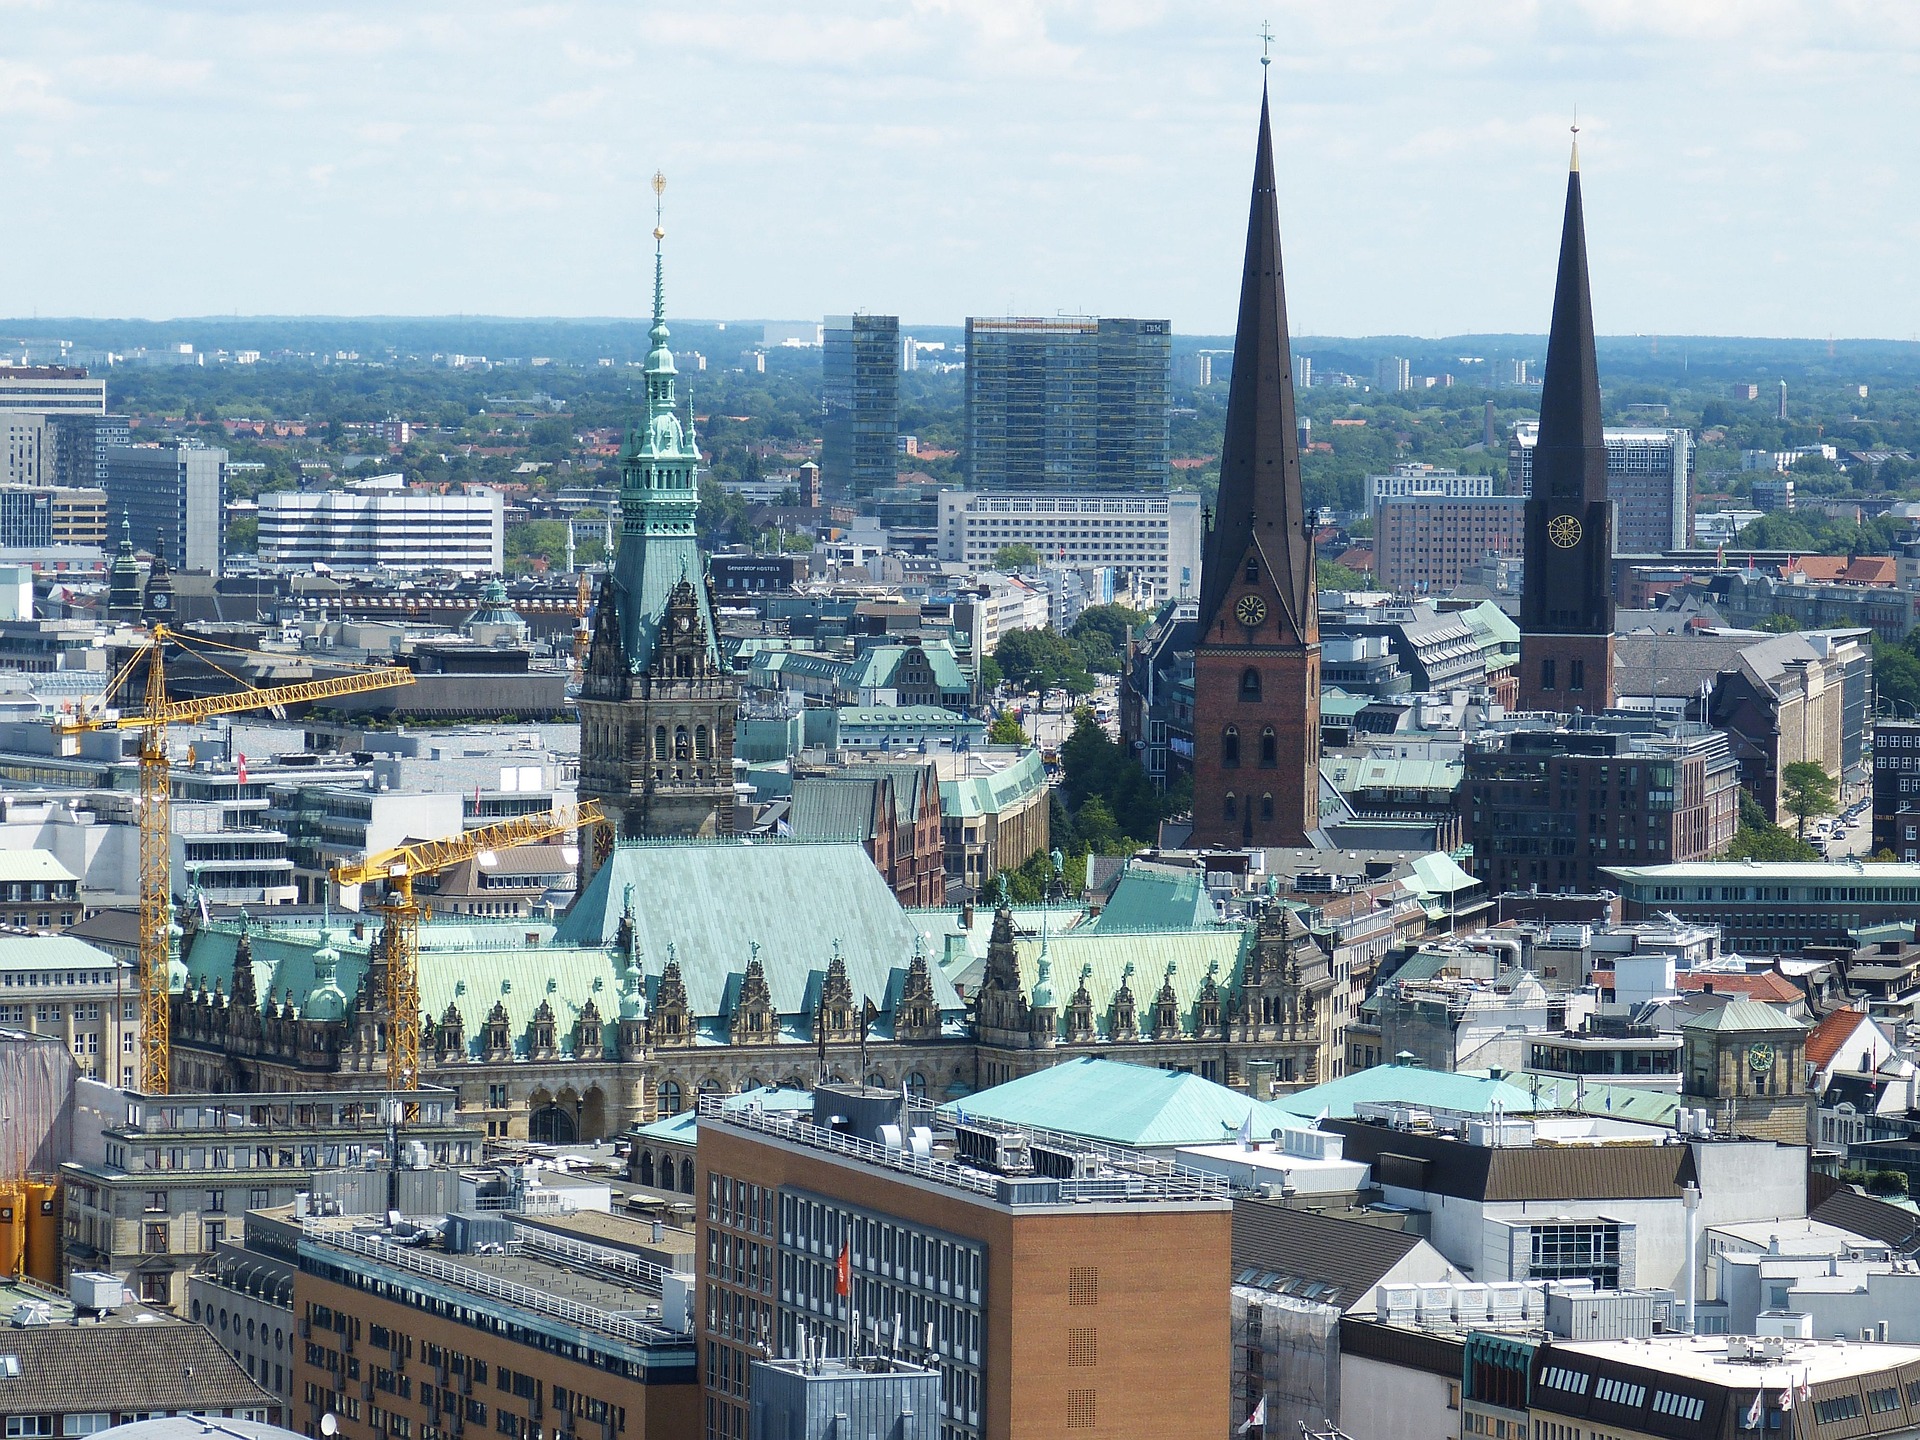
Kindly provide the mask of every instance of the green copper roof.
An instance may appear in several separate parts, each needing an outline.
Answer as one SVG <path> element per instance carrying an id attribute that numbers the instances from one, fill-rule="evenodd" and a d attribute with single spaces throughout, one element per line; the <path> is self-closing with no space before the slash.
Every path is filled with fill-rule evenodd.
<path id="1" fill-rule="evenodd" d="M 874 827 L 878 778 L 811 775 L 795 776 L 792 783 L 792 806 L 787 821 L 796 840 L 865 843 Z"/>
<path id="2" fill-rule="evenodd" d="M 1250 932 L 1240 926 L 1127 933 L 1097 930 L 1092 925 L 1043 938 L 1021 938 L 1016 941 L 1023 990 L 1031 994 L 1039 979 L 1039 960 L 1044 943 L 1051 960 L 1060 1036 L 1067 1034 L 1067 1010 L 1081 983 L 1086 984 L 1096 1036 L 1107 1036 L 1113 1001 L 1125 979 L 1133 996 L 1137 1023 L 1143 1033 L 1151 1030 L 1153 1005 L 1170 977 L 1182 1025 L 1193 1029 L 1194 1009 L 1210 971 L 1223 998 L 1237 980 L 1242 957 L 1250 943 Z"/>
<path id="3" fill-rule="evenodd" d="M 1333 1119 L 1353 1118 L 1355 1105 L 1363 1102 L 1402 1103 L 1420 1107 L 1484 1114 L 1497 1102 L 1506 1113 L 1530 1112 L 1535 1108 L 1531 1092 L 1504 1079 L 1495 1081 L 1491 1076 L 1437 1071 L 1414 1065 L 1389 1064 L 1371 1067 L 1280 1098 L 1274 1102 L 1298 1116 L 1314 1116 L 1324 1112 Z"/>
<path id="4" fill-rule="evenodd" d="M 1321 712 L 1323 720 L 1330 717 L 1350 719 L 1371 703 L 1374 697 L 1362 694 L 1351 694 L 1336 687 L 1330 687 L 1323 691 L 1321 703 Z"/>
<path id="5" fill-rule="evenodd" d="M 1628 1084 L 1607 1084 L 1599 1077 L 1589 1078 L 1584 1085 L 1569 1077 L 1540 1074 L 1517 1071 L 1511 1078 L 1535 1097 L 1535 1108 L 1542 1111 L 1562 1110 L 1671 1126 L 1676 1111 L 1681 1108 L 1684 1098 L 1675 1092 Z"/>
<path id="6" fill-rule="evenodd" d="M 1174 870 L 1130 863 L 1116 884 L 1106 905 L 1087 928 L 1100 933 L 1152 930 L 1187 930 L 1213 927 L 1217 920 L 1216 906 L 1207 891 L 1202 873 L 1195 869 Z"/>
<path id="7" fill-rule="evenodd" d="M 810 1112 L 813 1107 L 812 1091 L 768 1086 L 753 1088 L 725 1098 L 721 1103 L 726 1111 L 751 1109 Z M 628 1133 L 640 1141 L 661 1140 L 691 1145 L 697 1142 L 697 1110 L 690 1109 L 633 1130 Z"/>
<path id="8" fill-rule="evenodd" d="M 1743 998 L 1731 1000 L 1719 1008 L 1693 1016 L 1682 1024 L 1682 1031 L 1756 1032 L 1804 1031 L 1809 1027 L 1780 1009 L 1762 1002 Z"/>
<path id="9" fill-rule="evenodd" d="M 652 349 L 645 364 L 646 408 L 644 419 L 630 428 L 621 460 L 621 533 L 613 573 L 625 657 L 631 671 L 638 674 L 649 666 L 670 594 L 683 578 L 692 584 L 713 664 L 720 664 L 716 626 L 706 590 L 706 567 L 696 536 L 698 448 L 690 429 L 681 426 L 675 390 L 675 371 L 664 314 L 663 260 L 657 231 Z"/>
<path id="10" fill-rule="evenodd" d="M 965 818 L 1000 812 L 1010 808 L 1045 788 L 1047 782 L 1042 758 L 1038 749 L 1028 749 L 1018 760 L 991 773 L 942 781 L 940 787 L 942 815 Z"/>
<path id="11" fill-rule="evenodd" d="M 967 692 L 971 687 L 950 645 L 938 642 L 927 642 L 915 647 L 892 645 L 874 646 L 862 656 L 853 683 L 862 688 L 883 688 L 895 685 L 897 672 L 913 648 L 919 649 L 927 659 L 935 687 L 944 692 Z"/>
<path id="12" fill-rule="evenodd" d="M 1461 617 L 1475 632 L 1486 640 L 1504 646 L 1517 646 L 1521 637 L 1518 623 L 1491 599 L 1482 601 L 1462 613 Z"/>
<path id="13" fill-rule="evenodd" d="M 1143 1148 L 1217 1143 L 1233 1138 L 1250 1118 L 1254 1135 L 1265 1140 L 1275 1128 L 1302 1128 L 1298 1118 L 1273 1102 L 1259 1102 L 1198 1075 L 1084 1056 L 1049 1067 L 941 1107 L 948 1117 L 976 1116 Z"/>
<path id="14" fill-rule="evenodd" d="M 759 946 L 774 1007 L 782 1016 L 809 1015 L 836 942 L 840 946 L 855 1002 L 864 996 L 887 1008 L 914 954 L 917 928 L 858 844 L 736 840 L 621 844 L 596 874 L 557 929 L 556 940 L 561 946 L 612 943 L 630 886 L 636 931 L 649 980 L 658 975 L 672 944 L 693 1009 L 700 1017 L 727 1013 L 754 944 Z M 943 1011 L 959 1012 L 962 1003 L 928 949 L 935 1000 Z"/>

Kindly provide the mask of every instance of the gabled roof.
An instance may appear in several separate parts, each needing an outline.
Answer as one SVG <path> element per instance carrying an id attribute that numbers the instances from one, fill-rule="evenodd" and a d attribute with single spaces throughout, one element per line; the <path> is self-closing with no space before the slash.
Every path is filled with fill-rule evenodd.
<path id="1" fill-rule="evenodd" d="M 1232 1261 L 1236 1273 L 1255 1268 L 1276 1277 L 1262 1286 L 1346 1310 L 1357 1304 L 1423 1243 L 1420 1236 L 1364 1222 L 1297 1208 L 1278 1200 L 1242 1199 L 1233 1204 Z"/>
<path id="2" fill-rule="evenodd" d="M 9 971 L 32 968 L 67 971 L 96 969 L 111 972 L 125 963 L 90 944 L 66 934 L 26 936 L 0 936 L 0 970 Z"/>
<path id="3" fill-rule="evenodd" d="M 941 1108 L 949 1118 L 968 1115 L 1043 1128 L 1124 1145 L 1153 1148 L 1212 1143 L 1231 1138 L 1250 1117 L 1254 1134 L 1264 1137 L 1276 1128 L 1300 1128 L 1299 1121 L 1270 1102 L 1261 1102 L 1197 1075 L 1093 1057 L 1081 1057 L 1025 1075 Z"/>
<path id="4" fill-rule="evenodd" d="M 1817 1069 L 1824 1069 L 1839 1053 L 1843 1046 L 1864 1026 L 1880 1033 L 1874 1021 L 1862 1011 L 1848 1008 L 1834 1011 L 1821 1019 L 1807 1037 L 1805 1044 L 1806 1061 Z"/>
<path id="5" fill-rule="evenodd" d="M 1850 1187 L 1840 1186 L 1809 1210 L 1810 1218 L 1889 1245 L 1904 1256 L 1920 1252 L 1920 1215 L 1906 1207 L 1859 1193 Z"/>
<path id="6" fill-rule="evenodd" d="M 1134 932 L 1102 931 L 1092 924 L 1046 937 L 1019 937 L 1015 945 L 1023 990 L 1030 995 L 1038 980 L 1040 955 L 1045 951 L 1050 961 L 1060 1030 L 1065 1035 L 1070 1003 L 1085 976 L 1096 1036 L 1107 1036 L 1114 1001 L 1124 981 L 1130 987 L 1142 1031 L 1151 1028 L 1153 1007 L 1163 985 L 1171 981 L 1182 1026 L 1195 1029 L 1195 1009 L 1210 971 L 1223 1001 L 1238 979 L 1244 955 L 1250 947 L 1250 931 L 1238 925 Z"/>

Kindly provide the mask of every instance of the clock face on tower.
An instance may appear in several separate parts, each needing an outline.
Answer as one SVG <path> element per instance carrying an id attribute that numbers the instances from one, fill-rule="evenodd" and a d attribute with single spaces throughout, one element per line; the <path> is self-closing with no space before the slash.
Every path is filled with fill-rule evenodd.
<path id="1" fill-rule="evenodd" d="M 1747 1054 L 1749 1068 L 1758 1073 L 1766 1073 L 1774 1068 L 1775 1054 L 1773 1045 L 1766 1043 L 1759 1043 L 1749 1047 Z"/>
<path id="2" fill-rule="evenodd" d="M 1242 624 L 1251 628 L 1259 626 L 1266 618 L 1267 607 L 1265 602 L 1259 595 L 1247 594 L 1242 596 L 1236 607 L 1235 614 Z"/>
<path id="3" fill-rule="evenodd" d="M 1583 532 L 1581 522 L 1572 514 L 1559 514 L 1550 519 L 1547 525 L 1547 536 L 1556 547 L 1563 549 L 1571 549 L 1579 543 Z"/>

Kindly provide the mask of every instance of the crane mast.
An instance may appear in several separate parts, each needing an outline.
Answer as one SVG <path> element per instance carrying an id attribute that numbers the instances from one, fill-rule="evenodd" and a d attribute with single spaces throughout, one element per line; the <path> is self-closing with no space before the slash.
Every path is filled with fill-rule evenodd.
<path id="1" fill-rule="evenodd" d="M 372 668 L 326 679 L 265 688 L 246 686 L 222 695 L 179 701 L 167 700 L 164 653 L 167 643 L 183 644 L 182 637 L 165 625 L 156 625 L 142 648 L 134 653 L 106 690 L 109 697 L 118 691 L 146 658 L 143 707 L 135 713 L 95 714 L 55 722 L 55 734 L 139 729 L 139 898 L 138 979 L 141 1015 L 141 1037 L 137 1077 L 141 1091 L 159 1096 L 170 1089 L 171 832 L 170 817 L 171 782 L 167 735 L 168 725 L 414 683 L 413 672 L 401 667 Z M 226 651 L 235 648 L 212 642 L 200 642 Z"/>

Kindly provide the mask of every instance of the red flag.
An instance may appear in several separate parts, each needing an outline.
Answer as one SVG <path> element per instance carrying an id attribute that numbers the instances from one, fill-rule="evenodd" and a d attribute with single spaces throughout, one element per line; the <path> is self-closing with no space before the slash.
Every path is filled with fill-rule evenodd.
<path id="1" fill-rule="evenodd" d="M 247 762 L 247 757 L 242 753 L 237 756 L 238 784 L 246 785 L 248 779 Z"/>
<path id="2" fill-rule="evenodd" d="M 850 1249 L 848 1244 L 844 1242 L 836 1260 L 835 1281 L 835 1294 L 843 1298 L 850 1296 Z"/>

